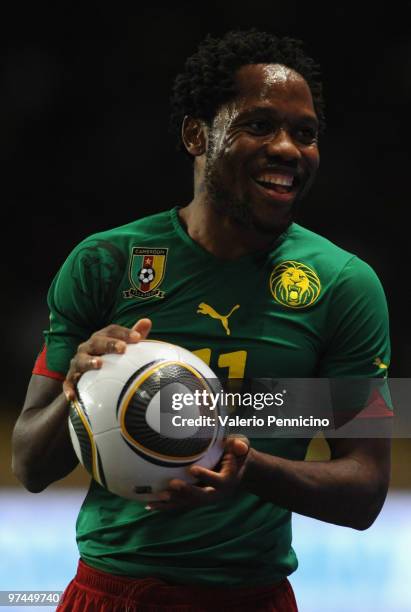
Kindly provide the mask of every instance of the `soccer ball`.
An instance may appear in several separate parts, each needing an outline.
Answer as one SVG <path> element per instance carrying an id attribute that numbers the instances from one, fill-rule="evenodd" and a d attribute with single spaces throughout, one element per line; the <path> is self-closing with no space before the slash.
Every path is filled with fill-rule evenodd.
<path id="1" fill-rule="evenodd" d="M 77 399 L 70 404 L 69 428 L 73 446 L 79 460 L 98 483 L 113 493 L 131 499 L 143 501 L 155 500 L 157 493 L 167 488 L 168 482 L 174 478 L 196 482 L 187 472 L 189 465 L 196 464 L 212 469 L 222 456 L 224 432 L 220 422 L 221 408 L 219 404 L 212 410 L 210 398 L 219 396 L 222 387 L 212 370 L 199 358 L 184 348 L 164 342 L 145 340 L 135 344 L 129 344 L 124 355 L 104 354 L 102 369 L 89 371 L 83 374 L 77 385 Z"/>
<path id="2" fill-rule="evenodd" d="M 155 274 L 153 269 L 151 268 L 142 268 L 140 272 L 138 277 L 141 282 L 145 284 L 150 283 L 154 278 Z"/>

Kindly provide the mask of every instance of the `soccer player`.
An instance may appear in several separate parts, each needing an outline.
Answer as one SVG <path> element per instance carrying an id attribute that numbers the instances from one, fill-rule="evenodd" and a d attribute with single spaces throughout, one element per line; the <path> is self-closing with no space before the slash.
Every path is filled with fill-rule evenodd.
<path id="1" fill-rule="evenodd" d="M 67 417 L 76 382 L 85 371 L 101 367 L 106 353 L 123 353 L 127 345 L 149 336 L 184 346 L 200 355 L 218 375 L 238 378 L 383 377 L 390 357 L 385 295 L 375 274 L 365 262 L 292 221 L 295 207 L 311 187 L 319 165 L 318 137 L 324 123 L 322 93 L 316 64 L 305 54 L 299 41 L 253 31 L 228 33 L 220 39 L 206 38 L 175 81 L 172 99 L 172 123 L 193 163 L 194 197 L 190 204 L 93 235 L 77 246 L 59 271 L 49 291 L 50 324 L 44 348 L 35 365 L 24 408 L 14 428 L 14 471 L 29 491 L 38 492 L 70 472 L 78 464 L 68 434 Z M 201 486 L 172 481 L 159 502 L 144 505 L 117 497 L 92 481 L 77 522 L 77 540 L 81 558 L 77 575 L 67 589 L 60 610 L 159 610 L 290 611 L 298 609 L 287 577 L 298 567 L 291 543 L 291 511 L 359 530 L 368 528 L 378 515 L 386 495 L 389 477 L 389 441 L 385 439 L 329 439 L 330 461 L 304 462 L 309 439 L 252 439 L 251 444 L 236 436 L 228 441 L 221 466 L 213 471 L 193 466 L 192 473 L 201 477 Z"/>

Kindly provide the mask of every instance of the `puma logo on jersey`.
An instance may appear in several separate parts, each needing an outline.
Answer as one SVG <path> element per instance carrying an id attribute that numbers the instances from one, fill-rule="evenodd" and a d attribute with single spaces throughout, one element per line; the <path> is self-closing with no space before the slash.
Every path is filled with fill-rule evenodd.
<path id="1" fill-rule="evenodd" d="M 219 315 L 214 308 L 203 302 L 198 305 L 197 314 L 201 314 L 210 316 L 211 318 L 220 320 L 228 336 L 231 333 L 228 324 L 228 318 L 241 306 L 237 303 L 230 311 L 227 315 Z"/>
<path id="2" fill-rule="evenodd" d="M 383 364 L 382 360 L 378 357 L 374 360 L 373 364 L 377 366 L 378 366 L 379 369 L 384 369 L 384 370 L 388 368 L 388 364 L 387 366 L 384 362 Z"/>

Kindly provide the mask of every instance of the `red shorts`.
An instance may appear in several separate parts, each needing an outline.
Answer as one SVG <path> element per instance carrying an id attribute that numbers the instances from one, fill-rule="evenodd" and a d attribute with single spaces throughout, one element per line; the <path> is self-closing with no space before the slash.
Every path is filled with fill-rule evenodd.
<path id="1" fill-rule="evenodd" d="M 69 584 L 58 607 L 58 612 L 215 612 L 298 612 L 293 590 L 287 579 L 268 587 L 231 588 L 170 585 L 161 580 L 153 578 L 137 579 L 113 575 L 90 567 L 80 560 L 76 576 Z"/>

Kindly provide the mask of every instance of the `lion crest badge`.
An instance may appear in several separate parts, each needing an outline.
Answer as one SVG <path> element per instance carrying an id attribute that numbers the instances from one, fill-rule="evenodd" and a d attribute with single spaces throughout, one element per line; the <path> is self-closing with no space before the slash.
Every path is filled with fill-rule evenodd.
<path id="1" fill-rule="evenodd" d="M 321 283 L 319 277 L 313 269 L 302 263 L 292 260 L 288 260 L 277 265 L 271 273 L 269 284 L 272 295 L 275 301 L 287 307 L 298 309 L 306 308 L 314 304 L 320 295 L 321 291 Z"/>

